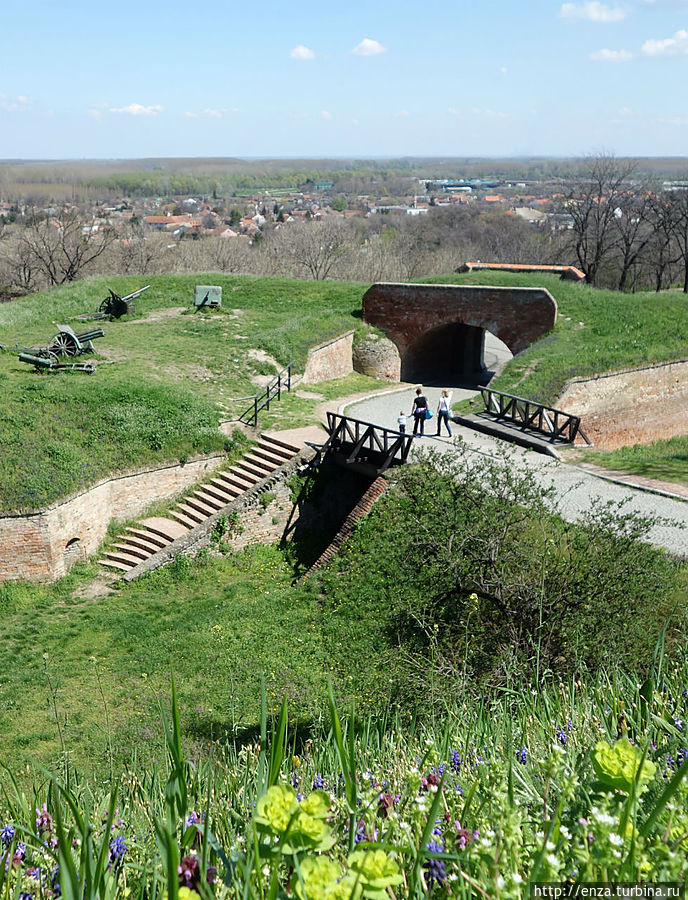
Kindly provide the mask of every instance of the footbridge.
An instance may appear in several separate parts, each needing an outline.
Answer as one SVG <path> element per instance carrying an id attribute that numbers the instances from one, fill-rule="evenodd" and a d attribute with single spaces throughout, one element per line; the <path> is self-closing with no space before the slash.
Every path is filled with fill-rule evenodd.
<path id="1" fill-rule="evenodd" d="M 502 341 L 515 355 L 555 327 L 557 312 L 556 302 L 547 289 L 452 285 L 378 283 L 365 292 L 362 303 L 362 321 L 381 329 L 398 348 L 400 357 L 398 379 L 410 382 L 436 380 L 452 382 L 452 378 L 477 378 L 484 370 L 484 341 L 486 332 L 490 332 Z"/>

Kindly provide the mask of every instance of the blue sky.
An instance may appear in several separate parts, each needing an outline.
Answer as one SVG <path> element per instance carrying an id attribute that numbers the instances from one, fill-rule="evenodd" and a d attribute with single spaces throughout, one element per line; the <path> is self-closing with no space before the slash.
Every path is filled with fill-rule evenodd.
<path id="1" fill-rule="evenodd" d="M 0 158 L 116 158 L 162 156 L 213 156 L 314 157 L 578 155 L 603 151 L 632 156 L 688 156 L 688 0 L 486 0 L 482 2 L 353 0 L 343 3 L 308 0 L 248 2 L 205 0 L 119 0 L 106 4 L 82 0 L 3 0 L 0 9 Z"/>

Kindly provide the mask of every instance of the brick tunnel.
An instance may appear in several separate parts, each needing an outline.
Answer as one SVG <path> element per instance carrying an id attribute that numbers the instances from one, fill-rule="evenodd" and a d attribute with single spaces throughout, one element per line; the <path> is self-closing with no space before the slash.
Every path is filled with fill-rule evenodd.
<path id="1" fill-rule="evenodd" d="M 451 285 L 434 285 L 381 283 L 373 285 L 363 296 L 362 321 L 381 329 L 398 348 L 400 357 L 399 381 L 431 383 L 435 380 L 451 383 L 479 380 L 484 370 L 484 343 L 486 331 L 494 334 L 515 355 L 554 327 L 557 311 L 556 301 L 546 289 Z"/>

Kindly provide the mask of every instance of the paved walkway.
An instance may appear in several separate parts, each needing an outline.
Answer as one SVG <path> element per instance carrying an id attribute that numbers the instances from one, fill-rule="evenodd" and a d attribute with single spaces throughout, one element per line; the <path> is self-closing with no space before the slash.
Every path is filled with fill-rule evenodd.
<path id="1" fill-rule="evenodd" d="M 559 510 L 564 519 L 574 521 L 589 509 L 593 497 L 599 497 L 604 501 L 626 501 L 625 510 L 663 518 L 669 521 L 659 523 L 649 532 L 648 541 L 681 556 L 688 557 L 688 502 L 638 490 L 604 479 L 573 465 L 509 444 L 452 423 L 452 433 L 463 438 L 462 446 L 470 452 L 495 457 L 506 445 L 513 460 L 535 472 L 544 486 L 554 485 L 557 493 Z M 400 410 L 409 413 L 415 393 L 414 387 L 390 392 L 379 393 L 372 397 L 346 404 L 343 411 L 349 416 L 390 428 L 396 428 L 396 420 Z M 414 441 L 414 454 L 423 447 L 431 447 L 442 452 L 453 452 L 454 442 L 446 437 L 436 438 L 436 417 L 426 422 L 426 437 Z M 436 410 L 441 388 L 426 388 L 425 392 L 431 409 Z M 453 389 L 453 402 L 474 395 L 474 391 Z"/>

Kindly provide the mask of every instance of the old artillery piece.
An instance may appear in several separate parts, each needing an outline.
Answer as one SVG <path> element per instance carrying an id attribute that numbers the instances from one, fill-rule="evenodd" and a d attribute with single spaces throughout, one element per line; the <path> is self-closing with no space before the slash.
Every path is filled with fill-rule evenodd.
<path id="1" fill-rule="evenodd" d="M 111 289 L 109 289 L 110 296 L 104 299 L 99 306 L 99 311 L 84 317 L 94 320 L 109 318 L 110 319 L 118 319 L 125 315 L 133 312 L 135 307 L 134 301 L 146 290 L 150 288 L 150 284 L 143 287 L 124 296 L 121 296 Z"/>
<path id="2" fill-rule="evenodd" d="M 60 362 L 61 357 L 74 357 L 93 350 L 93 340 L 104 336 L 105 332 L 99 327 L 80 333 L 75 333 L 69 325 L 58 325 L 59 330 L 47 345 L 36 348 L 26 348 L 19 353 L 19 360 L 34 365 L 37 370 L 49 370 L 70 369 L 94 373 L 96 367 L 90 363 L 73 363 L 69 364 Z"/>

